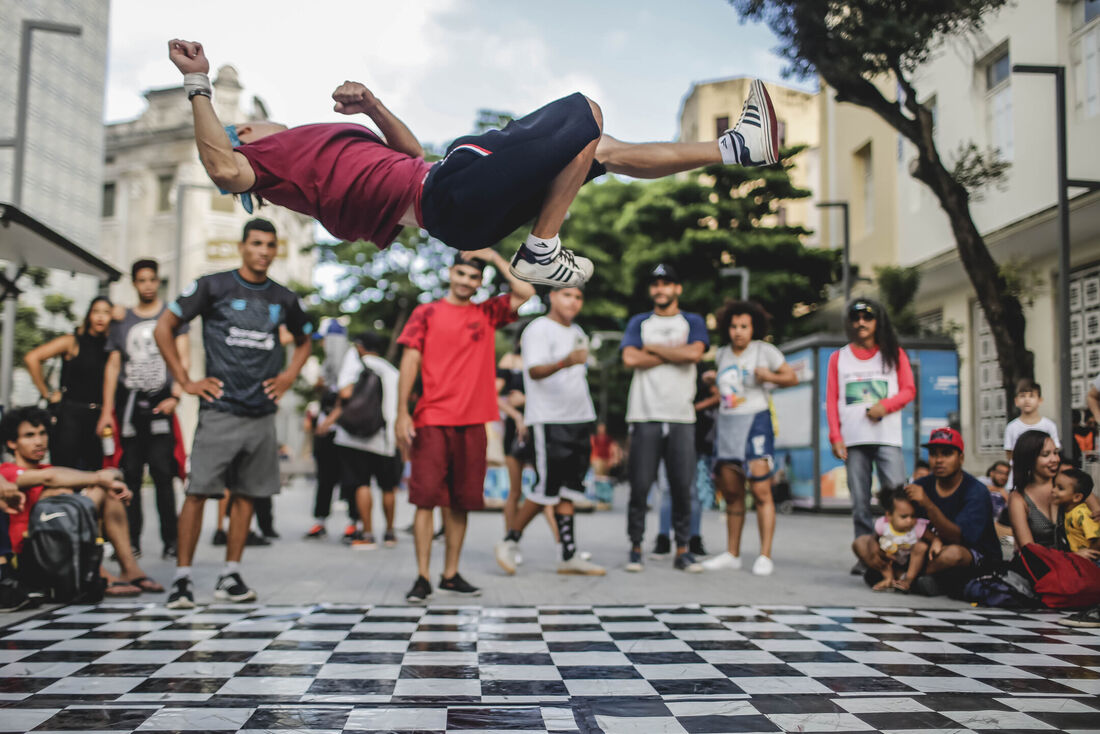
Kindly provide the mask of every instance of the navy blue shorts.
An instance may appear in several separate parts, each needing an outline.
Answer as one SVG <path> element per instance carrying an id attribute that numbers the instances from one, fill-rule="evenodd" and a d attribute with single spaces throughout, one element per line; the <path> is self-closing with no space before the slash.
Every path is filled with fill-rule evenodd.
<path id="1" fill-rule="evenodd" d="M 457 249 L 472 250 L 492 246 L 538 215 L 550 183 L 581 151 L 601 134 L 587 99 L 581 93 L 574 93 L 511 122 L 502 129 L 458 138 L 452 143 L 444 160 L 432 167 L 425 181 L 421 201 L 421 213 L 424 227 L 432 236 Z M 603 166 L 594 161 L 585 182 L 606 172 Z"/>

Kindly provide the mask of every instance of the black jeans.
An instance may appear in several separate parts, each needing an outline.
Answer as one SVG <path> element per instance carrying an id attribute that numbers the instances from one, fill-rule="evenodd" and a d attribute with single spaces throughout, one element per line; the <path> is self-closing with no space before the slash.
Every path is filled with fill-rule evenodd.
<path id="1" fill-rule="evenodd" d="M 137 435 L 121 440 L 123 453 L 120 465 L 125 481 L 133 495 L 127 510 L 132 547 L 139 548 L 144 522 L 142 496 L 142 482 L 146 465 L 154 484 L 156 504 L 160 525 L 160 537 L 165 547 L 175 545 L 177 537 L 177 520 L 176 501 L 173 483 L 173 457 L 175 442 L 174 436 L 170 429 L 167 433 L 152 434 L 150 422 L 134 420 Z M 172 420 L 159 417 L 158 421 Z"/>
<path id="2" fill-rule="evenodd" d="M 313 455 L 315 460 L 317 485 L 315 494 L 314 517 L 318 519 L 326 519 L 330 514 L 332 497 L 335 487 L 340 481 L 341 472 L 338 449 L 334 443 L 334 434 L 326 436 L 314 436 Z M 358 521 L 358 513 L 354 493 L 355 488 L 346 488 L 341 485 L 340 498 L 348 503 L 349 517 L 354 521 Z"/>
<path id="3" fill-rule="evenodd" d="M 690 539 L 691 499 L 696 467 L 695 428 L 693 423 L 638 422 L 630 424 L 629 478 L 631 489 L 628 511 L 628 535 L 633 546 L 640 546 L 644 538 L 648 494 L 657 477 L 659 463 L 663 457 L 668 477 L 672 509 L 672 527 L 678 547 L 687 546 Z"/>

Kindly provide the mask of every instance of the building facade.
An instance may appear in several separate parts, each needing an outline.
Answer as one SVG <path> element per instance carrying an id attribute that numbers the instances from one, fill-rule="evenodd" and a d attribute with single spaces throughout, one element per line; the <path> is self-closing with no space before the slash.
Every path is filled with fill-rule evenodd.
<path id="1" fill-rule="evenodd" d="M 148 257 L 159 261 L 165 300 L 174 298 L 184 285 L 203 275 L 240 266 L 238 246 L 244 224 L 255 215 L 271 220 L 278 230 L 279 254 L 269 274 L 280 283 L 312 283 L 314 256 L 304 249 L 315 242 L 315 220 L 269 204 L 249 215 L 231 195 L 221 194 L 211 182 L 199 160 L 194 139 L 191 107 L 181 86 L 146 91 L 147 108 L 136 120 L 107 125 L 100 229 L 103 255 L 125 272 L 136 259 Z M 214 105 L 220 119 L 227 123 L 269 118 L 262 99 L 245 95 L 235 68 L 223 65 L 214 78 Z M 293 397 L 289 393 L 280 412 L 280 436 L 293 446 L 300 435 L 298 413 L 292 409 Z M 192 375 L 201 375 L 203 360 L 201 329 L 194 328 L 191 340 Z M 180 411 L 185 434 L 190 441 L 198 409 L 194 400 L 185 400 Z M 135 299 L 128 277 L 111 287 L 114 301 L 129 306 Z"/>

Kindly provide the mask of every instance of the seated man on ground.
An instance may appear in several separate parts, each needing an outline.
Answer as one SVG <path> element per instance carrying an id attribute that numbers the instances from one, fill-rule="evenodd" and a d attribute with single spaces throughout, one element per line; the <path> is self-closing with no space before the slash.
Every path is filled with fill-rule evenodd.
<path id="1" fill-rule="evenodd" d="M 965 581 L 1002 557 L 994 528 L 989 492 L 978 479 L 963 471 L 964 447 L 962 436 L 950 427 L 933 431 L 929 442 L 923 445 L 928 451 L 932 474 L 905 487 L 906 494 L 919 513 L 928 519 L 930 528 L 935 535 L 928 549 L 928 563 L 924 575 L 913 581 L 912 589 L 929 596 L 958 591 Z M 878 542 L 874 535 L 866 535 L 856 539 L 852 549 L 869 568 L 864 578 L 870 585 L 881 581 L 883 562 L 880 555 Z"/>
<path id="2" fill-rule="evenodd" d="M 429 234 L 456 249 L 472 251 L 492 246 L 524 224 L 534 221 L 531 233 L 510 262 L 511 274 L 528 282 L 558 287 L 580 286 L 592 276 L 593 262 L 562 247 L 557 234 L 581 185 L 609 171 L 639 178 L 657 178 L 714 164 L 773 165 L 779 161 L 778 120 L 762 82 L 754 80 L 737 124 L 714 141 L 695 143 L 624 143 L 603 133 L 602 110 L 579 92 L 551 103 L 501 129 L 459 138 L 451 144 L 443 161 L 429 165 L 414 134 L 361 83 L 346 81 L 332 95 L 339 114 L 366 114 L 379 129 L 382 137 L 356 124 L 314 124 L 291 128 L 266 121 L 223 128 L 212 103 L 208 61 L 200 43 L 175 39 L 169 42 L 169 58 L 184 76 L 184 84 L 194 115 L 194 131 L 200 159 L 213 182 L 225 191 L 240 194 L 245 210 L 252 212 L 251 194 L 318 219 L 331 234 L 346 240 L 370 240 L 383 249 L 392 242 L 403 226 L 423 227 Z"/>
<path id="3" fill-rule="evenodd" d="M 93 502 L 103 527 L 104 535 L 115 548 L 122 578 L 108 586 L 108 596 L 132 595 L 143 591 L 156 593 L 164 591 L 161 585 L 147 576 L 133 557 L 125 505 L 131 496 L 118 470 L 111 469 L 89 472 L 43 464 L 48 448 L 49 413 L 32 405 L 9 411 L 0 422 L 0 440 L 13 456 L 14 461 L 0 464 L 0 476 L 17 486 L 25 495 L 22 509 L 9 518 L 9 536 L 12 553 L 17 554 L 21 551 L 33 507 L 39 499 L 57 494 L 79 492 Z"/>

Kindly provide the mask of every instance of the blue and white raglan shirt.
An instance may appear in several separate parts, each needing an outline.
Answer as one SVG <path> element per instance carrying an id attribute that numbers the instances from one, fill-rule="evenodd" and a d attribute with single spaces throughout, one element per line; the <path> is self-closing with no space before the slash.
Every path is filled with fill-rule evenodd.
<path id="1" fill-rule="evenodd" d="M 651 368 L 634 370 L 628 395 L 627 422 L 652 422 L 695 423 L 694 399 L 696 392 L 696 365 L 664 363 Z M 704 320 L 699 314 L 683 312 L 670 316 L 660 316 L 653 312 L 633 316 L 626 327 L 620 348 L 632 347 L 643 348 L 648 345 L 669 346 L 682 346 L 700 341 L 706 349 L 709 345 L 709 338 Z"/>
<path id="2" fill-rule="evenodd" d="M 212 402 L 200 401 L 200 409 L 210 408 L 243 416 L 263 416 L 276 411 L 277 405 L 264 394 L 262 382 L 279 374 L 285 362 L 285 351 L 280 343 L 279 327 L 284 324 L 296 338 L 312 333 L 312 326 L 298 298 L 292 291 L 270 279 L 258 284 L 246 282 L 235 269 L 204 276 L 188 285 L 168 308 L 185 323 L 198 316 L 202 317 L 206 376 L 219 378 L 223 384 L 223 396 Z"/>

